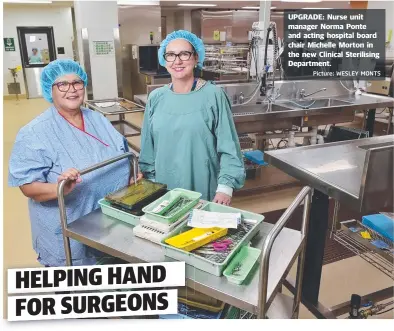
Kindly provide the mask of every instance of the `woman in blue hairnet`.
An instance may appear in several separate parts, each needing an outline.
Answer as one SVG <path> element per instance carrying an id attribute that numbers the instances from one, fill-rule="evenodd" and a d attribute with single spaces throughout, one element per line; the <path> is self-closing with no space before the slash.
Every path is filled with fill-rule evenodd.
<path id="1" fill-rule="evenodd" d="M 87 81 L 87 75 L 77 62 L 70 60 L 55 60 L 45 67 L 41 77 L 41 85 L 44 98 L 51 103 L 50 107 L 20 130 L 17 135 L 9 163 L 9 185 L 19 187 L 25 196 L 29 198 L 28 204 L 31 224 L 33 247 L 38 255 L 38 261 L 44 266 L 65 266 L 65 256 L 57 197 L 57 183 L 66 178 L 71 179 L 65 187 L 65 200 L 67 216 L 69 223 L 99 207 L 97 202 L 106 195 L 129 184 L 130 165 L 127 159 L 89 173 L 81 177 L 78 170 L 88 167 L 124 153 L 129 149 L 124 138 L 103 115 L 82 107 Z M 85 265 L 94 264 L 99 253 L 76 241 L 70 240 L 73 265 Z"/>
<path id="2" fill-rule="evenodd" d="M 211 83 L 194 77 L 194 69 L 202 66 L 205 55 L 205 49 L 202 40 L 188 31 L 181 30 L 170 33 L 160 46 L 158 54 L 160 64 L 166 67 L 171 76 L 172 83 L 157 89 L 150 93 L 145 112 L 142 130 L 140 160 L 141 177 L 167 184 L 169 189 L 180 188 L 201 192 L 203 199 L 230 206 L 233 190 L 243 187 L 245 179 L 245 171 L 238 138 L 233 120 L 230 101 L 223 89 Z"/>

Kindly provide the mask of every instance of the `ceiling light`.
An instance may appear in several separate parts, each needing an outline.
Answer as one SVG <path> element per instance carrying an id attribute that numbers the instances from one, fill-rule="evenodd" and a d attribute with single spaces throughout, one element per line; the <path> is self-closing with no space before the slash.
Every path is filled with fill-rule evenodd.
<path id="1" fill-rule="evenodd" d="M 260 7 L 258 6 L 245 6 L 247 7 L 242 7 L 242 9 L 260 9 Z M 275 9 L 278 7 L 272 7 L 269 9 Z"/>
<path id="2" fill-rule="evenodd" d="M 50 0 L 5 0 L 4 3 L 8 3 L 23 4 L 48 4 L 53 2 Z"/>
<path id="3" fill-rule="evenodd" d="M 178 5 L 178 6 L 191 7 L 215 7 L 218 5 L 214 4 L 199 4 L 185 3 L 181 3 L 179 4 Z"/>
<path id="4" fill-rule="evenodd" d="M 279 1 L 286 2 L 295 2 L 299 3 L 306 2 L 313 3 L 322 2 L 322 0 L 300 0 L 302 1 L 296 0 L 281 0 Z"/>
<path id="5" fill-rule="evenodd" d="M 148 6 L 150 5 L 155 6 L 159 6 L 161 2 L 157 1 L 143 1 L 125 0 L 118 0 L 117 3 L 121 6 Z"/>

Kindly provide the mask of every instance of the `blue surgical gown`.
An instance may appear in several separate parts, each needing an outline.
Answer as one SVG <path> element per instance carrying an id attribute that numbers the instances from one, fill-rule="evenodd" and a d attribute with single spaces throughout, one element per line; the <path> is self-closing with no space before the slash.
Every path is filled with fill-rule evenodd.
<path id="1" fill-rule="evenodd" d="M 84 120 L 85 132 L 73 126 L 64 119 L 53 106 L 18 131 L 9 162 L 9 185 L 15 187 L 34 182 L 57 183 L 57 178 L 61 173 L 70 168 L 75 168 L 80 170 L 122 154 L 128 151 L 127 141 L 112 125 L 104 116 L 96 112 L 83 108 L 82 111 Z M 69 223 L 91 212 L 99 207 L 98 201 L 106 195 L 127 185 L 130 172 L 130 162 L 127 158 L 110 165 L 99 169 L 82 176 L 83 181 L 77 185 L 73 191 L 65 197 L 67 219 Z M 45 202 L 38 202 L 29 198 L 28 202 L 31 224 L 33 248 L 38 253 L 38 260 L 42 265 L 57 266 L 65 265 L 65 254 L 57 199 Z M 85 265 L 94 264 L 100 253 L 72 239 L 70 241 L 73 265 Z"/>
<path id="2" fill-rule="evenodd" d="M 149 96 L 144 116 L 141 141 L 141 149 L 139 162 L 140 168 L 145 177 L 167 185 L 169 189 L 180 188 L 200 192 L 203 199 L 210 201 L 214 198 L 219 184 L 239 190 L 244 184 L 245 178 L 245 170 L 239 142 L 234 123 L 229 99 L 223 89 L 208 81 L 201 89 L 184 94 L 174 93 L 167 85 L 153 91 Z"/>

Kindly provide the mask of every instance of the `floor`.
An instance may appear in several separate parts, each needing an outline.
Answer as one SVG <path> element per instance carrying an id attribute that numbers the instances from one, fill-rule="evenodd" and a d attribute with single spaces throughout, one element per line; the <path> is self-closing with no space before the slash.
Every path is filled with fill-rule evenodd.
<path id="1" fill-rule="evenodd" d="M 34 267 L 39 266 L 36 260 L 36 255 L 32 248 L 29 219 L 27 205 L 27 200 L 18 188 L 8 188 L 7 183 L 8 161 L 15 138 L 18 130 L 48 107 L 47 103 L 41 99 L 35 99 L 29 100 L 23 99 L 19 101 L 11 100 L 4 101 L 4 192 L 4 277 L 5 281 L 7 268 L 26 267 Z M 367 263 L 358 256 L 354 256 L 340 261 L 328 264 L 323 267 L 320 295 L 320 302 L 328 307 L 350 300 L 352 293 L 364 295 L 393 285 L 393 280 L 382 274 L 375 268 Z M 233 203 L 237 206 L 241 206 L 249 210 L 264 213 L 287 208 L 300 189 L 292 188 L 269 194 L 265 193 L 255 198 L 247 200 L 240 198 Z M 302 305 L 300 312 L 300 318 L 314 318 L 314 316 Z M 129 116 L 129 120 L 140 125 L 142 121 L 142 114 Z M 392 311 L 372 318 L 394 318 L 394 313 Z M 6 296 L 4 296 L 4 316 L 6 316 Z M 3 284 L 5 294 L 7 284 Z M 137 145 L 139 139 L 133 139 Z M 293 268 L 291 273 L 295 273 Z"/>

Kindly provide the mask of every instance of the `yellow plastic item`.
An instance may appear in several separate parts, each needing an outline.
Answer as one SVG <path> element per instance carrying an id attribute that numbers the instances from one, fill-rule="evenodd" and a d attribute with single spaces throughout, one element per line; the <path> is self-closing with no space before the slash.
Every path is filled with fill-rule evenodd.
<path id="1" fill-rule="evenodd" d="M 372 239 L 368 231 L 362 231 L 364 232 L 360 232 L 361 236 L 365 239 Z"/>
<path id="2" fill-rule="evenodd" d="M 226 235 L 229 229 L 225 228 L 221 228 L 215 227 L 213 228 L 194 228 L 188 231 L 182 233 L 176 236 L 169 238 L 165 240 L 166 243 L 172 246 L 189 252 L 200 247 L 205 245 L 213 241 Z"/>

